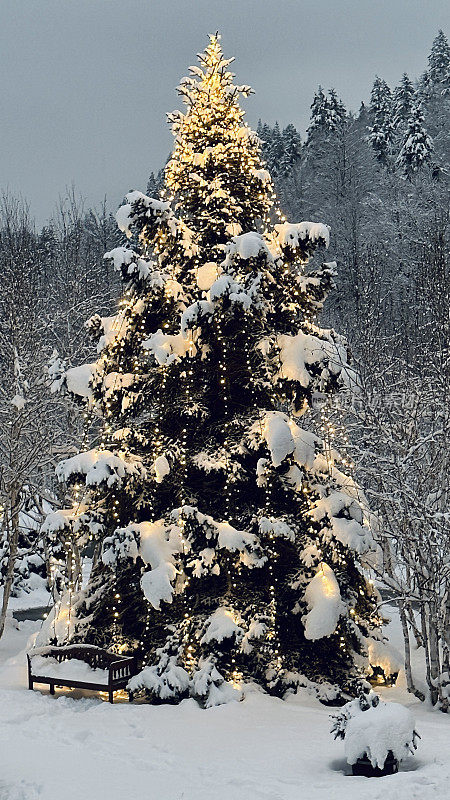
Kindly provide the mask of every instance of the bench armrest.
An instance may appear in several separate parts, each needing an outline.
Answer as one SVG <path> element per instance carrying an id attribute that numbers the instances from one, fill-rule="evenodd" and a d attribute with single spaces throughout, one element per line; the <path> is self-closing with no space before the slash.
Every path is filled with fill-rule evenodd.
<path id="1" fill-rule="evenodd" d="M 134 673 L 136 665 L 136 660 L 134 656 L 119 659 L 110 663 L 109 668 L 109 677 L 111 682 L 114 678 L 117 670 L 117 677 L 132 677 Z"/>

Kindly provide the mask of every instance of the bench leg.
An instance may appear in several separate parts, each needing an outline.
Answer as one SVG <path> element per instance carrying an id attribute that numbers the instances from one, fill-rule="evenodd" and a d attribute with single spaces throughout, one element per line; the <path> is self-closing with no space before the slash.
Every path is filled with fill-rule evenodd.
<path id="1" fill-rule="evenodd" d="M 34 684 L 33 681 L 30 676 L 28 682 L 28 687 L 30 690 L 34 690 L 33 689 Z"/>
<path id="2" fill-rule="evenodd" d="M 113 691 L 111 688 L 109 691 L 109 703 L 113 704 L 114 700 L 113 695 Z"/>
<path id="3" fill-rule="evenodd" d="M 53 695 L 55 694 L 55 685 L 56 684 L 52 683 L 50 685 L 50 694 Z"/>
<path id="4" fill-rule="evenodd" d="M 130 703 L 133 702 L 134 697 L 134 693 L 131 691 L 129 691 L 128 694 L 128 699 Z"/>

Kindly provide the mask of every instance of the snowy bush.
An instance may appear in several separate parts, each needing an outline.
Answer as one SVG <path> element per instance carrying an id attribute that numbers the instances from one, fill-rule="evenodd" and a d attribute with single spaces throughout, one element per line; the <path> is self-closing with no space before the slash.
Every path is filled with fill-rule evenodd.
<path id="1" fill-rule="evenodd" d="M 206 659 L 201 660 L 199 664 L 199 668 L 194 674 L 192 680 L 191 693 L 204 708 L 208 708 L 234 701 L 238 701 L 242 699 L 242 692 L 230 684 L 217 669 L 215 658 L 211 656 Z"/>
<path id="2" fill-rule="evenodd" d="M 189 687 L 189 675 L 177 662 L 176 656 L 168 653 L 161 648 L 158 652 L 160 659 L 159 663 L 150 667 L 146 667 L 137 675 L 131 678 L 127 688 L 132 692 L 146 690 L 161 701 L 166 701 L 185 696 Z"/>
<path id="3" fill-rule="evenodd" d="M 357 760 L 366 756 L 373 767 L 383 768 L 389 753 L 399 762 L 417 749 L 417 738 L 420 738 L 415 728 L 415 721 L 410 711 L 398 703 L 381 701 L 378 695 L 372 692 L 368 695 L 363 695 L 343 706 L 337 714 L 333 715 L 334 722 L 332 728 L 335 737 L 344 739 L 347 762 L 352 766 Z"/>

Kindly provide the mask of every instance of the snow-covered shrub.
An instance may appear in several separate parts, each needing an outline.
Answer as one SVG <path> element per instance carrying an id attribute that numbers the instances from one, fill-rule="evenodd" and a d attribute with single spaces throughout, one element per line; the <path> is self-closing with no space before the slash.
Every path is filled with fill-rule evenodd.
<path id="1" fill-rule="evenodd" d="M 42 540 L 39 539 L 31 542 L 20 529 L 18 548 L 14 568 L 14 575 L 11 590 L 11 597 L 18 598 L 35 590 L 39 590 L 44 594 L 47 588 L 47 579 L 44 553 Z M 9 548 L 7 535 L 4 531 L 0 536 L 0 586 L 5 581 L 8 565 Z"/>
<path id="2" fill-rule="evenodd" d="M 369 695 L 363 695 L 343 706 L 337 714 L 333 715 L 332 732 L 335 738 L 344 738 L 346 761 L 352 766 L 359 759 L 366 757 L 374 768 L 382 769 L 390 752 L 395 760 L 400 761 L 417 750 L 417 739 L 419 735 L 415 729 L 415 721 L 410 711 L 398 703 L 383 701 L 372 691 Z"/>
<path id="3" fill-rule="evenodd" d="M 161 656 L 159 664 L 146 667 L 137 675 L 130 679 L 127 689 L 134 692 L 145 690 L 155 698 L 166 702 L 186 696 L 189 686 L 189 678 L 188 674 L 177 662 L 175 655 L 170 655 L 161 649 L 158 653 Z"/>
<path id="4" fill-rule="evenodd" d="M 217 669 L 216 662 L 213 656 L 211 656 L 200 661 L 198 670 L 193 674 L 191 694 L 204 708 L 208 708 L 234 701 L 238 701 L 242 699 L 242 692 L 238 689 L 231 685 Z"/>

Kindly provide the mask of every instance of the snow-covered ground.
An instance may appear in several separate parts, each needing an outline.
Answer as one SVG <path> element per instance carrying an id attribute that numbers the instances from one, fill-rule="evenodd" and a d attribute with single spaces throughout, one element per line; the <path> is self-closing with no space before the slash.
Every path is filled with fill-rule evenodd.
<path id="1" fill-rule="evenodd" d="M 422 739 L 416 756 L 406 759 L 397 775 L 374 779 L 350 776 L 345 761 L 342 741 L 334 741 L 330 734 L 329 710 L 305 694 L 285 702 L 261 694 L 251 693 L 244 701 L 203 711 L 190 699 L 177 706 L 118 703 L 112 706 L 93 694 L 57 689 L 53 698 L 45 688 L 31 692 L 27 690 L 25 647 L 40 623 L 25 621 L 16 630 L 11 623 L 0 643 L 0 800 L 168 800 L 344 800 L 425 800 L 450 796 L 450 718 L 439 712 L 433 712 L 396 688 L 382 692 L 385 698 L 400 701 L 413 710 Z"/>

